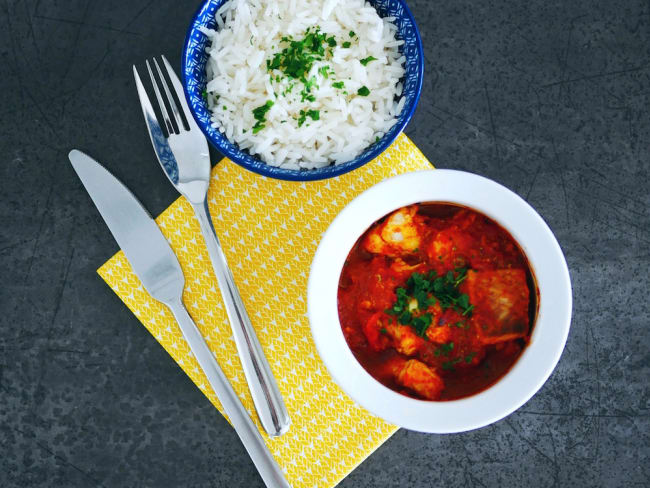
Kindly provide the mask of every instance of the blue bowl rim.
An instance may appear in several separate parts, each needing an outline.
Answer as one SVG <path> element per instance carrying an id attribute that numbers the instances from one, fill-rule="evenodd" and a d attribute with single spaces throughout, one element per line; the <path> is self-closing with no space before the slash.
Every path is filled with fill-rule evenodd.
<path id="1" fill-rule="evenodd" d="M 412 23 L 416 38 L 417 48 L 420 55 L 417 70 L 417 81 L 416 93 L 412 103 L 394 135 L 389 137 L 384 136 L 375 147 L 364 156 L 338 165 L 330 165 L 323 168 L 305 170 L 289 170 L 265 164 L 255 167 L 239 161 L 237 155 L 227 146 L 221 144 L 211 136 L 202 123 L 197 117 L 187 89 L 188 84 L 185 67 L 187 63 L 188 45 L 198 17 L 210 0 L 202 0 L 192 17 L 184 40 L 181 61 L 181 70 L 183 89 L 191 113 L 204 135 L 214 147 L 230 160 L 250 171 L 271 178 L 290 181 L 315 181 L 339 176 L 359 168 L 380 155 L 387 149 L 402 132 L 411 119 L 417 107 L 421 94 L 424 75 L 424 52 L 420 32 L 414 17 L 405 0 L 397 0 L 402 6 L 406 15 Z"/>

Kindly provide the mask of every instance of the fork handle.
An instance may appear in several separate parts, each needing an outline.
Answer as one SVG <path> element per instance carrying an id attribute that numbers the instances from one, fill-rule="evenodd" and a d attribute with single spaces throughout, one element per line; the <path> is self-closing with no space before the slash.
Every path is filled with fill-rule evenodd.
<path id="1" fill-rule="evenodd" d="M 265 444 L 263 439 L 220 367 L 197 327 L 180 299 L 166 303 L 176 318 L 183 335 L 215 393 L 222 405 L 225 412 L 268 488 L 290 488 L 290 486 L 272 455 Z"/>
<path id="2" fill-rule="evenodd" d="M 271 436 L 280 436 L 289 429 L 290 420 L 287 410 L 276 382 L 243 303 L 210 218 L 207 201 L 197 204 L 192 204 L 202 232 L 226 309 L 243 369 L 255 407 L 261 423 L 266 432 Z"/>

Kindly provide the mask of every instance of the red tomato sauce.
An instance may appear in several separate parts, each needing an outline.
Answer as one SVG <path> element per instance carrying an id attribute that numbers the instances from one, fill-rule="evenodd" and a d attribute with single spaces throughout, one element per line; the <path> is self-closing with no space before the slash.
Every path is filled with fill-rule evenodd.
<path id="1" fill-rule="evenodd" d="M 525 256 L 510 234 L 489 218 L 471 209 L 444 203 L 425 203 L 401 208 L 372 225 L 357 242 L 349 254 L 339 280 L 338 309 L 344 335 L 357 360 L 376 379 L 387 387 L 410 397 L 431 400 L 452 400 L 473 395 L 491 386 L 508 372 L 528 343 L 537 308 L 537 292 L 532 272 Z"/>

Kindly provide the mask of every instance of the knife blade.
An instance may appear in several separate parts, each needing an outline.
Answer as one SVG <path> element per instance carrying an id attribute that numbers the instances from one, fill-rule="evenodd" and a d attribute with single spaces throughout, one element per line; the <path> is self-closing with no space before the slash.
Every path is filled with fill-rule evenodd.
<path id="1" fill-rule="evenodd" d="M 184 284 L 184 277 L 179 263 L 168 242 L 151 216 L 133 194 L 124 185 L 99 163 L 79 150 L 72 150 L 69 154 L 69 158 L 75 171 L 81 180 L 102 217 L 146 290 L 157 300 L 165 302 L 175 298 L 182 291 Z"/>
<path id="2" fill-rule="evenodd" d="M 78 150 L 73 150 L 68 154 L 72 165 L 106 223 L 144 287 L 154 298 L 163 303 L 171 310 L 185 339 L 221 404 L 267 487 L 272 488 L 291 488 L 284 475 L 219 365 L 182 301 L 184 275 L 174 252 L 151 216 L 132 193 L 116 178 L 96 161 Z"/>

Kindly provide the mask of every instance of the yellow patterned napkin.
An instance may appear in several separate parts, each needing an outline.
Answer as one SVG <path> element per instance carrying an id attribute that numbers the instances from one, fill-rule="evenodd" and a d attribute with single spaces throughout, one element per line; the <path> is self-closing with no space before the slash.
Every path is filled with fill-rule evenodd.
<path id="1" fill-rule="evenodd" d="M 250 316 L 285 400 L 292 422 L 289 432 L 278 438 L 270 438 L 263 433 L 265 441 L 293 487 L 333 487 L 398 429 L 370 414 L 351 400 L 333 381 L 319 357 L 312 339 L 306 312 L 306 291 L 310 264 L 322 234 L 343 207 L 365 189 L 389 176 L 432 167 L 406 135 L 401 135 L 381 156 L 357 170 L 332 179 L 302 183 L 276 180 L 254 174 L 225 159 L 214 167 L 208 198 L 214 225 Z M 186 306 L 243 403 L 262 432 L 238 357 L 231 331 L 197 221 L 190 205 L 180 197 L 156 219 L 180 261 L 186 280 L 183 298 Z M 170 311 L 147 294 L 121 251 L 97 270 L 100 275 L 223 415 L 219 402 L 191 353 Z"/>

